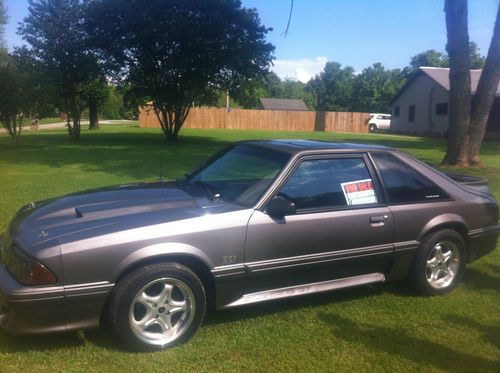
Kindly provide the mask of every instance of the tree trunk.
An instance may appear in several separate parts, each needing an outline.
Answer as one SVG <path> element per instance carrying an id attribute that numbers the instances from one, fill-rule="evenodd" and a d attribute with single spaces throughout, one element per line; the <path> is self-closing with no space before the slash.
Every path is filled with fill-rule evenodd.
<path id="1" fill-rule="evenodd" d="M 495 96 L 500 79 L 500 5 L 499 3 L 494 31 L 487 57 L 478 85 L 477 89 L 472 101 L 471 116 L 471 121 L 469 131 L 470 140 L 468 158 L 471 165 L 480 165 L 480 158 L 479 153 L 486 129 L 489 115 L 492 106 L 494 102 Z"/>
<path id="2" fill-rule="evenodd" d="M 92 130 L 99 129 L 98 113 L 97 102 L 97 101 L 93 99 L 89 99 L 88 103 L 89 107 L 89 130 Z"/>
<path id="3" fill-rule="evenodd" d="M 189 102 L 187 105 L 180 104 L 171 106 L 169 105 L 163 105 L 159 103 L 154 101 L 153 105 L 155 113 L 159 121 L 166 140 L 166 141 L 171 142 L 177 141 L 180 130 L 186 119 L 189 112 L 191 106 Z"/>
<path id="4" fill-rule="evenodd" d="M 450 68 L 450 76 L 449 127 L 447 151 L 443 163 L 454 165 L 468 165 L 468 133 L 470 121 L 471 98 L 470 87 L 469 48 L 469 41 L 467 19 L 467 0 L 445 0 L 445 7 L 448 42 L 446 48 L 449 56 Z"/>
<path id="5" fill-rule="evenodd" d="M 72 108 L 71 116 L 73 121 L 73 123 L 70 129 L 70 136 L 72 141 L 77 141 L 80 139 L 81 129 L 80 121 L 81 117 L 80 111 L 78 106 L 76 102 L 73 102 L 71 106 Z"/>

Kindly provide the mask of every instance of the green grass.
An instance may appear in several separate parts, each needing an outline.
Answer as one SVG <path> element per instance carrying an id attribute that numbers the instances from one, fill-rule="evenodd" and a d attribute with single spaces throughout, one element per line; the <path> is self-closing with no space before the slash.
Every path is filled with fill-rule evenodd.
<path id="1" fill-rule="evenodd" d="M 53 117 L 51 118 L 44 118 L 39 120 L 39 124 L 47 124 L 63 122 L 65 121 L 58 117 Z"/>
<path id="2" fill-rule="evenodd" d="M 454 292 L 446 296 L 429 298 L 417 296 L 400 283 L 363 287 L 209 314 L 197 335 L 187 344 L 161 353 L 137 354 L 123 351 L 106 332 L 97 330 L 59 335 L 32 337 L 12 337 L 0 331 L 0 371 L 74 372 L 155 371 L 246 371 L 250 372 L 377 371 L 500 371 L 500 249 L 469 265 L 464 280 Z M 0 133 L 0 232 L 6 228 L 8 221 L 21 206 L 30 202 L 93 187 L 137 181 L 158 179 L 161 168 L 164 177 L 178 177 L 231 141 L 255 138 L 300 138 L 338 140 L 382 144 L 400 148 L 429 163 L 438 165 L 444 154 L 444 140 L 376 134 L 378 135 L 212 130 L 183 130 L 178 144 L 166 144 L 159 130 L 143 129 L 129 125 L 105 125 L 98 131 L 91 132 L 84 130 L 80 143 L 69 142 L 65 129 L 35 133 L 24 133 L 19 148 L 14 147 L 7 135 Z M 486 167 L 472 170 L 452 169 L 488 178 L 495 196 L 500 200 L 500 142 L 485 142 L 481 157 Z"/>

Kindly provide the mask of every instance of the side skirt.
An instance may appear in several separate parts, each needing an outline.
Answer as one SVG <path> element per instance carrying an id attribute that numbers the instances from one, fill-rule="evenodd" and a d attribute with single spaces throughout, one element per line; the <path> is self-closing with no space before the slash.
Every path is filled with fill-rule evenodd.
<path id="1" fill-rule="evenodd" d="M 252 293 L 245 294 L 240 298 L 233 302 L 226 305 L 221 308 L 230 308 L 248 304 L 303 295 L 322 292 L 356 286 L 385 281 L 385 276 L 381 273 L 373 273 L 364 275 L 313 283 L 275 289 Z"/>

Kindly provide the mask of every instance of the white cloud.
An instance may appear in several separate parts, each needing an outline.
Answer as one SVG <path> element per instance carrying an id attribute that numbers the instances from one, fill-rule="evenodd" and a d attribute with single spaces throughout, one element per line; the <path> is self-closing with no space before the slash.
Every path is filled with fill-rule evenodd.
<path id="1" fill-rule="evenodd" d="M 312 59 L 286 60 L 277 60 L 273 61 L 274 65 L 270 68 L 282 79 L 287 79 L 297 80 L 305 83 L 315 76 L 317 74 L 323 70 L 325 65 L 328 60 L 327 57 L 319 56 Z"/>

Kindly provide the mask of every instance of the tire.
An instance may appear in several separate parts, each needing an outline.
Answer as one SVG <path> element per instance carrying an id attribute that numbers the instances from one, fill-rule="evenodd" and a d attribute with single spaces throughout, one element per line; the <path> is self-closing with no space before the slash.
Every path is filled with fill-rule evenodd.
<path id="1" fill-rule="evenodd" d="M 373 123 L 369 124 L 369 132 L 371 132 L 372 133 L 377 131 L 377 125 Z"/>
<path id="2" fill-rule="evenodd" d="M 414 286 L 421 294 L 433 296 L 436 295 L 442 295 L 450 292 L 456 287 L 462 276 L 465 269 L 466 256 L 465 243 L 461 235 L 456 231 L 449 229 L 443 229 L 430 234 L 423 239 L 415 257 L 410 280 Z"/>
<path id="3" fill-rule="evenodd" d="M 112 295 L 109 311 L 109 319 L 113 333 L 124 346 L 135 351 L 155 351 L 165 349 L 187 341 L 192 337 L 200 326 L 206 310 L 206 298 L 204 288 L 198 277 L 189 267 L 176 263 L 159 263 L 146 266 L 127 275 L 116 285 Z"/>

